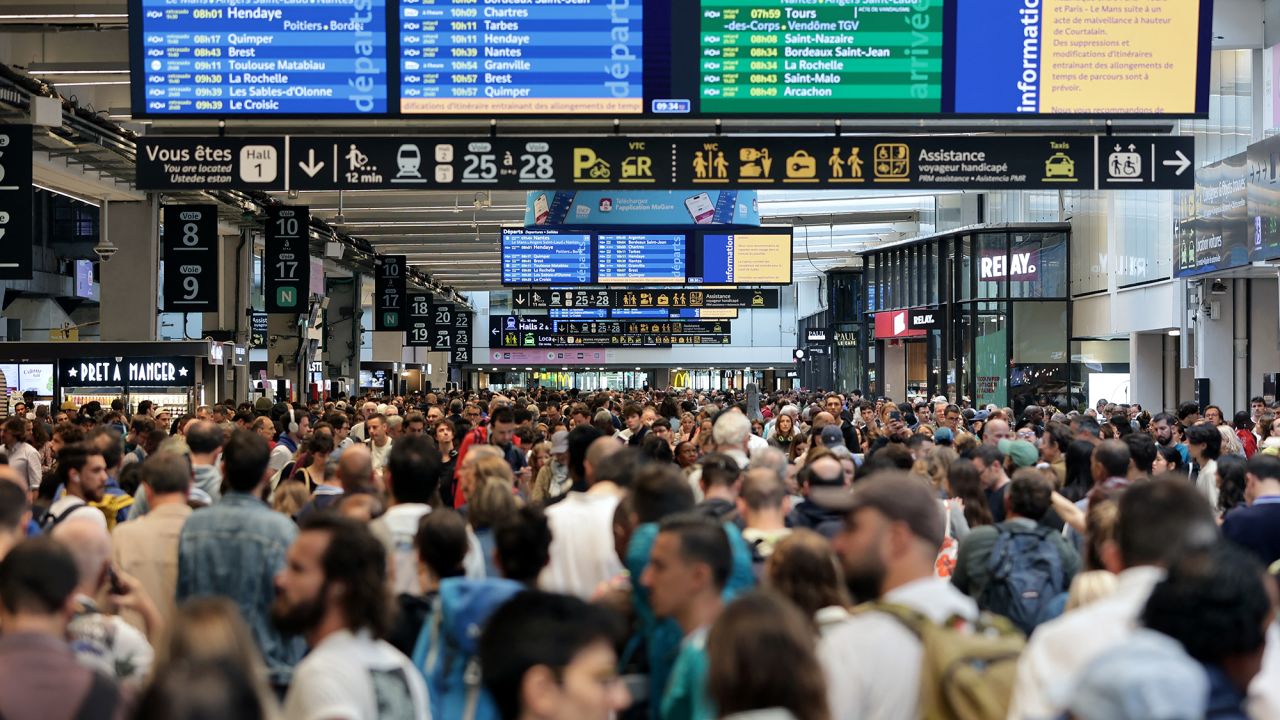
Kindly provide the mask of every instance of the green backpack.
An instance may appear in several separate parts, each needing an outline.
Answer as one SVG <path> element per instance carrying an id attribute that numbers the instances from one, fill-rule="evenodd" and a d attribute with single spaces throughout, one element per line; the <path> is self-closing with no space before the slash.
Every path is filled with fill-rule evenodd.
<path id="1" fill-rule="evenodd" d="M 1017 661 L 1025 645 L 1024 635 L 1005 618 L 983 612 L 975 622 L 955 616 L 943 624 L 936 623 L 913 609 L 891 603 L 874 602 L 861 605 L 854 609 L 855 614 L 874 611 L 882 612 L 895 618 L 920 639 L 923 647 L 923 662 L 921 670 L 919 717 L 923 720 L 1002 720 L 1007 717 L 1015 681 Z"/>

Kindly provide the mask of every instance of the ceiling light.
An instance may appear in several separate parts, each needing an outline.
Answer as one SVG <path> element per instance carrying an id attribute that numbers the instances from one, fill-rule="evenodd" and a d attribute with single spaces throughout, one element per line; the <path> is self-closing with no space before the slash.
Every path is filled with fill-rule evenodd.
<path id="1" fill-rule="evenodd" d="M 1168 335 L 1172 337 L 1178 337 L 1181 335 L 1181 331 L 1178 329 L 1168 330 Z"/>

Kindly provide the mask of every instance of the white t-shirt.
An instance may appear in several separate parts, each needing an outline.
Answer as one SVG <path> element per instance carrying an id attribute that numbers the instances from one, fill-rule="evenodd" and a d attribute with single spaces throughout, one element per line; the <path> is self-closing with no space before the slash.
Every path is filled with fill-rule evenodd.
<path id="1" fill-rule="evenodd" d="M 83 518 L 100 522 L 103 528 L 107 527 L 106 517 L 101 510 L 87 505 L 84 500 L 76 496 L 67 494 L 52 504 L 49 509 L 49 516 L 56 519 L 69 509 L 76 506 L 80 506 L 60 519 L 59 523 L 64 522 L 72 518 Z"/>
<path id="2" fill-rule="evenodd" d="M 392 563 L 395 573 L 393 587 L 394 593 L 399 594 L 406 593 L 416 595 L 421 594 L 417 568 L 418 555 L 414 542 L 421 520 L 432 510 L 429 505 L 418 503 L 406 503 L 393 506 L 382 516 L 374 521 L 385 526 L 392 541 Z"/>
<path id="3" fill-rule="evenodd" d="M 284 705 L 284 720 L 431 720 L 428 691 L 420 673 L 407 658 L 387 642 L 373 639 L 365 630 L 355 634 L 343 629 L 327 637 L 297 665 Z"/>
<path id="4" fill-rule="evenodd" d="M 619 497 L 606 493 L 594 494 L 571 491 L 562 501 L 547 508 L 546 515 L 552 534 L 549 563 L 540 576 L 539 587 L 547 591 L 575 595 L 584 599 L 591 599 L 598 586 L 620 574 L 623 568 L 616 552 L 613 536 L 613 520 Z"/>
<path id="5" fill-rule="evenodd" d="M 385 468 L 394 442 L 388 438 L 384 446 L 379 447 L 370 441 L 368 445 L 372 459 L 373 468 L 375 473 L 379 473 Z"/>

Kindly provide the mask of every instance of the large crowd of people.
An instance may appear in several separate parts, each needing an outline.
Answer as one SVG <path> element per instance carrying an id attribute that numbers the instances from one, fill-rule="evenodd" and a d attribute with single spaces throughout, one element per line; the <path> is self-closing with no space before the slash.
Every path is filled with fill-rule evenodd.
<path id="1" fill-rule="evenodd" d="M 1280 719 L 1280 647 L 1275 620 L 1280 549 L 1280 411 L 1260 397 L 1235 414 L 1190 403 L 1153 415 L 1136 405 L 1101 403 L 1082 412 L 1033 404 L 1019 411 L 938 397 L 895 402 L 858 393 L 643 390 L 581 392 L 532 389 L 345 398 L 307 404 L 227 402 L 175 418 L 149 404 L 17 409 L 2 427 L 5 462 L 0 467 L 0 719 L 9 720 L 123 718 L 181 720 L 653 719 L 1100 720 Z"/>

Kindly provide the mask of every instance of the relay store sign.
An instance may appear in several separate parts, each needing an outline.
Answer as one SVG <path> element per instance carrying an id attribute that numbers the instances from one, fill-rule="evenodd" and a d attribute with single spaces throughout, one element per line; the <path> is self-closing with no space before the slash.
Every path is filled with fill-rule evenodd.
<path id="1" fill-rule="evenodd" d="M 911 329 L 909 323 L 909 310 L 904 310 L 877 313 L 874 317 L 875 339 L 886 339 L 923 337 L 928 333 L 924 330 Z"/>
<path id="2" fill-rule="evenodd" d="M 979 258 L 979 281 L 995 281 L 1007 279 L 1018 281 L 1035 280 L 1039 278 L 1039 251 L 1034 250 L 1022 252 L 1013 252 L 1007 256 L 1002 253 L 985 254 Z"/>
<path id="3" fill-rule="evenodd" d="M 192 387 L 195 383 L 194 358 L 184 357 L 137 359 L 63 359 L 58 362 L 59 385 L 64 388 L 120 387 L 127 388 L 144 388 Z"/>
<path id="4" fill-rule="evenodd" d="M 937 308 L 921 308 L 907 311 L 907 328 L 910 330 L 929 330 L 938 329 L 942 327 L 943 312 Z"/>

